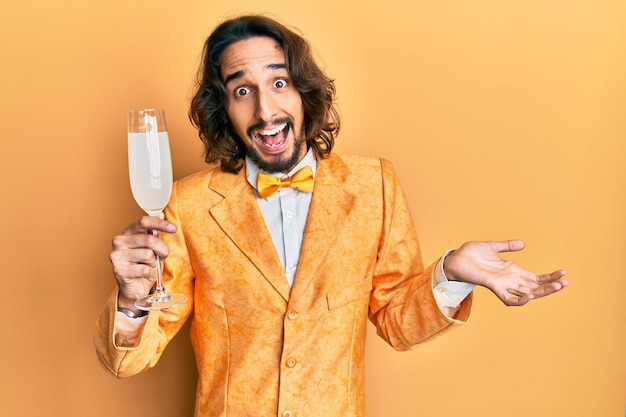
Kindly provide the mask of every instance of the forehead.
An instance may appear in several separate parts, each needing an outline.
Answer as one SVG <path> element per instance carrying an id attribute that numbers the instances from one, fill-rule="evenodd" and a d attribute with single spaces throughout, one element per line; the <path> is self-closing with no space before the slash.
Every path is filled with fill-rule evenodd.
<path id="1" fill-rule="evenodd" d="M 254 37 L 237 41 L 225 48 L 220 58 L 221 75 L 223 80 L 227 81 L 235 74 L 244 74 L 251 73 L 280 65 L 284 66 L 285 62 L 285 58 L 283 50 L 276 40 L 268 37 Z"/>

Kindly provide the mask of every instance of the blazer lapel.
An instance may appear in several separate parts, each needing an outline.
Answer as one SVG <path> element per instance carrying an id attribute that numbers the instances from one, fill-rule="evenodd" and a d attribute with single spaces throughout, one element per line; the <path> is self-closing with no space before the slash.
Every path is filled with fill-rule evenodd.
<path id="1" fill-rule="evenodd" d="M 296 274 L 291 292 L 291 299 L 295 300 L 306 291 L 317 271 L 327 257 L 328 252 L 344 224 L 345 220 L 358 197 L 345 188 L 345 182 L 350 172 L 347 166 L 337 157 L 333 155 L 327 159 L 318 160 L 318 167 L 315 180 L 315 185 L 306 225 Z"/>
<path id="2" fill-rule="evenodd" d="M 221 228 L 263 275 L 282 297 L 287 302 L 289 298 L 290 289 L 283 269 L 257 203 L 253 190 L 246 180 L 244 167 L 237 175 L 221 172 L 216 172 L 211 179 L 209 187 L 224 197 L 222 201 L 210 209 L 210 213 Z"/>

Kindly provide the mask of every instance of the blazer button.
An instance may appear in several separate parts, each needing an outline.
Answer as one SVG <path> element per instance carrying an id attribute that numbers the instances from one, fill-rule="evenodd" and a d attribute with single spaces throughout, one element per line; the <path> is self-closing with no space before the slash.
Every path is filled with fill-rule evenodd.
<path id="1" fill-rule="evenodd" d="M 287 410 L 282 413 L 282 417 L 295 417 L 295 413 L 291 411 Z"/>
<path id="2" fill-rule="evenodd" d="M 287 366 L 290 368 L 292 368 L 296 366 L 297 362 L 295 358 L 291 357 L 292 358 L 288 358 L 287 362 Z"/>
<path id="3" fill-rule="evenodd" d="M 295 320 L 297 317 L 298 316 L 296 311 L 295 310 L 291 310 L 288 314 L 288 319 L 291 320 Z"/>

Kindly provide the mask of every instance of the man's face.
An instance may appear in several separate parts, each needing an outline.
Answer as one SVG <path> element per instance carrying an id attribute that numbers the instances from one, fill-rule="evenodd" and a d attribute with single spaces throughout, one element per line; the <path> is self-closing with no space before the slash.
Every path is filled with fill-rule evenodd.
<path id="1" fill-rule="evenodd" d="M 293 86 L 285 62 L 284 52 L 276 41 L 267 37 L 254 37 L 233 43 L 224 50 L 220 58 L 221 75 L 227 89 L 226 111 L 233 129 L 246 145 L 248 156 L 261 168 L 269 172 L 287 172 L 305 156 L 307 149 L 303 144 L 304 136 L 302 131 L 303 119 L 303 106 L 300 94 Z"/>

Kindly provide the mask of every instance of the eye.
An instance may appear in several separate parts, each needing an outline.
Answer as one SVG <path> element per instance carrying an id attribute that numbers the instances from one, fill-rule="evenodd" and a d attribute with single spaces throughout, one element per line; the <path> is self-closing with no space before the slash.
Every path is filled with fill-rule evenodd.
<path id="1" fill-rule="evenodd" d="M 275 80 L 273 84 L 273 87 L 277 89 L 282 89 L 286 87 L 287 87 L 287 80 L 283 78 L 279 78 Z"/>
<path id="2" fill-rule="evenodd" d="M 239 87 L 234 90 L 234 96 L 237 97 L 242 97 L 247 95 L 250 93 L 250 89 L 247 87 Z"/>

